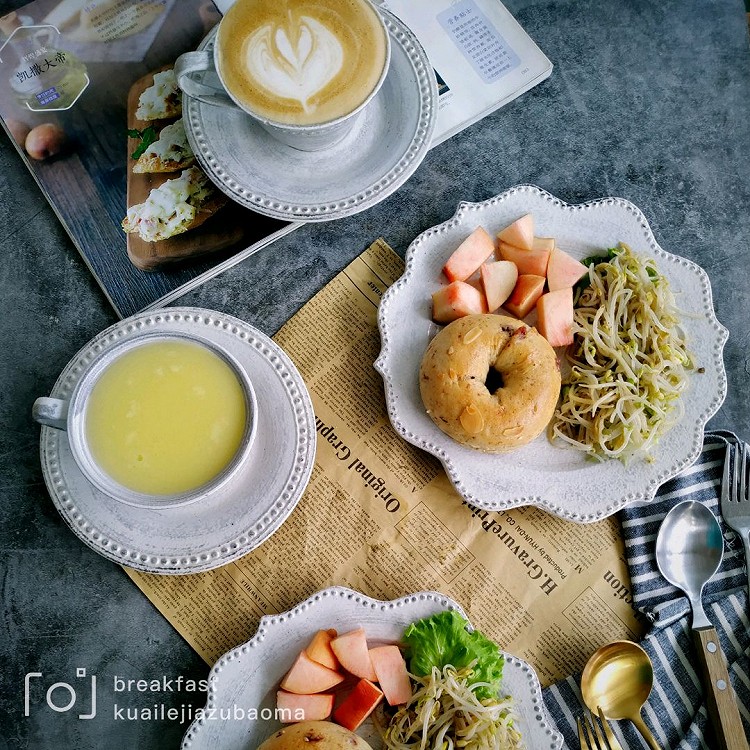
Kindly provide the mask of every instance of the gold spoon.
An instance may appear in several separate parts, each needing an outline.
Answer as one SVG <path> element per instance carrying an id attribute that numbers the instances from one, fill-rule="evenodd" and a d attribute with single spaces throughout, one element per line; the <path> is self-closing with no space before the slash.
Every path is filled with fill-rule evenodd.
<path id="1" fill-rule="evenodd" d="M 651 691 L 653 684 L 653 666 L 647 654 L 639 645 L 630 641 L 616 641 L 600 648 L 591 656 L 582 673 L 581 686 L 584 702 L 595 714 L 600 707 L 605 717 L 615 720 L 628 719 L 634 724 L 652 750 L 662 750 L 645 724 L 641 715 L 641 710 Z"/>

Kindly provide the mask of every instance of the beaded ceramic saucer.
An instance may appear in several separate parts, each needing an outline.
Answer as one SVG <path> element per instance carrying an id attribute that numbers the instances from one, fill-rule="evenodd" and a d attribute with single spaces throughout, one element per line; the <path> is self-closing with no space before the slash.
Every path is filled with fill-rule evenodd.
<path id="1" fill-rule="evenodd" d="M 43 474 L 52 500 L 67 524 L 82 541 L 106 558 L 144 572 L 167 574 L 195 573 L 222 566 L 253 550 L 276 531 L 292 511 L 304 491 L 313 468 L 316 442 L 315 423 L 311 400 L 299 372 L 284 351 L 266 335 L 237 318 L 209 310 L 177 307 L 137 314 L 106 329 L 75 355 L 58 379 L 50 396 L 67 400 L 90 361 L 109 348 L 147 331 L 198 336 L 229 352 L 250 377 L 257 399 L 257 432 L 249 455 L 228 482 L 196 503 L 163 509 L 140 508 L 125 504 L 96 489 L 82 473 L 72 455 L 67 432 L 50 427 L 41 427 L 40 451 Z"/>
<path id="2" fill-rule="evenodd" d="M 380 9 L 391 38 L 391 66 L 381 89 L 359 117 L 351 130 L 341 142 L 324 151 L 305 152 L 294 149 L 276 140 L 242 111 L 204 104 L 185 95 L 183 105 L 187 135 L 198 162 L 218 187 L 236 202 L 259 213 L 286 221 L 321 222 L 350 216 L 373 206 L 397 190 L 415 171 L 428 152 L 437 117 L 438 97 L 436 80 L 426 54 L 415 36 L 405 24 L 387 11 Z M 214 47 L 214 31 L 198 47 L 209 51 Z"/>

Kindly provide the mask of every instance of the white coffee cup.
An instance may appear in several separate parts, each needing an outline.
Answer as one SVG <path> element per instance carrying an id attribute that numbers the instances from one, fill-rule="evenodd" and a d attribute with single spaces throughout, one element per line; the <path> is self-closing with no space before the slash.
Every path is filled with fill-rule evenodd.
<path id="1" fill-rule="evenodd" d="M 40 397 L 33 403 L 32 416 L 38 423 L 67 432 L 71 453 L 78 467 L 91 484 L 109 497 L 132 506 L 153 509 L 162 509 L 184 505 L 197 501 L 218 490 L 231 480 L 250 453 L 257 427 L 257 405 L 255 393 L 249 376 L 233 356 L 213 343 L 191 334 L 144 331 L 104 349 L 87 364 L 69 398 Z M 169 493 L 151 493 L 135 490 L 116 480 L 97 461 L 87 429 L 87 410 L 94 388 L 111 366 L 138 348 L 153 344 L 173 342 L 195 344 L 219 358 L 235 378 L 244 402 L 245 412 L 241 438 L 234 454 L 220 470 L 202 484 L 179 492 Z"/>
<path id="2" fill-rule="evenodd" d="M 204 49 L 184 54 L 177 59 L 175 66 L 176 79 L 184 94 L 207 104 L 241 109 L 278 140 L 298 150 L 315 151 L 328 148 L 344 138 L 357 118 L 377 94 L 388 72 L 391 51 L 390 38 L 382 16 L 369 0 L 237 0 L 213 32 L 213 52 Z"/>

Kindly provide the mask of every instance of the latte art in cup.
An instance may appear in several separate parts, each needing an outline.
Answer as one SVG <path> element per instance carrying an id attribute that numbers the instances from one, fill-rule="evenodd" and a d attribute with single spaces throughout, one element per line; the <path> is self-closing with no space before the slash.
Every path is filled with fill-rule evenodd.
<path id="1" fill-rule="evenodd" d="M 386 33 L 377 12 L 367 0 L 236 0 L 219 27 L 218 69 L 225 85 L 236 101 L 253 113 L 274 122 L 292 125 L 312 125 L 330 122 L 353 112 L 366 100 L 381 80 L 387 60 L 387 42 Z"/>
<path id="2" fill-rule="evenodd" d="M 313 107 L 308 103 L 339 74 L 344 62 L 344 48 L 336 37 L 327 27 L 311 17 L 301 16 L 295 28 L 284 28 L 266 24 L 255 32 L 247 41 L 247 66 L 258 83 L 276 96 L 298 102 L 306 114 Z"/>

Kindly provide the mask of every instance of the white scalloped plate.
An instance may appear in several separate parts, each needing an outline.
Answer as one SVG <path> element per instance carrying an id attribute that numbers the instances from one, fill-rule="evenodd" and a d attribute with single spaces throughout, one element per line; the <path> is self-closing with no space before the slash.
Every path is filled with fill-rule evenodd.
<path id="1" fill-rule="evenodd" d="M 261 718 L 268 713 L 273 713 L 278 685 L 301 649 L 305 647 L 318 629 L 336 628 L 340 633 L 363 625 L 370 640 L 377 642 L 398 642 L 406 626 L 419 619 L 451 608 L 466 616 L 457 602 L 437 592 L 421 592 L 392 601 L 379 601 L 344 587 L 333 587 L 319 592 L 289 611 L 278 615 L 263 617 L 253 638 L 222 656 L 212 668 L 208 680 L 208 695 L 204 715 L 193 721 L 182 740 L 181 750 L 253 750 L 281 726 L 277 721 Z M 540 684 L 532 667 L 520 659 L 507 654 L 502 687 L 514 700 L 519 729 L 529 750 L 560 750 L 563 737 L 554 729 L 543 701 Z M 371 745 L 374 750 L 381 750 L 383 746 L 375 729 L 368 720 L 358 731 Z"/>
<path id="2" fill-rule="evenodd" d="M 482 203 L 461 203 L 451 219 L 420 234 L 407 249 L 405 274 L 384 294 L 377 317 L 383 346 L 374 366 L 384 379 L 388 412 L 394 428 L 407 441 L 438 457 L 459 494 L 472 505 L 493 511 L 528 505 L 537 506 L 558 516 L 578 522 L 592 522 L 605 518 L 631 503 L 652 500 L 659 486 L 692 464 L 701 452 L 704 425 L 725 399 L 727 385 L 722 355 L 728 333 L 715 316 L 709 279 L 705 271 L 691 261 L 667 252 L 659 246 L 641 210 L 624 199 L 608 198 L 571 206 L 535 186 L 522 184 Z M 637 253 L 655 258 L 675 294 L 689 348 L 703 372 L 692 374 L 688 390 L 683 397 L 685 416 L 660 440 L 651 462 L 633 461 L 627 467 L 617 460 L 596 463 L 574 448 L 550 443 L 545 435 L 510 453 L 491 456 L 460 445 L 437 428 L 425 412 L 419 391 L 418 374 L 422 356 L 438 328 L 431 320 L 431 294 L 441 285 L 441 268 L 454 249 L 476 226 L 484 226 L 492 235 L 528 211 L 534 215 L 537 236 L 553 236 L 561 247 L 580 260 L 623 241 Z"/>
<path id="3" fill-rule="evenodd" d="M 89 342 L 71 359 L 52 389 L 52 397 L 68 399 L 90 361 L 110 347 L 148 331 L 189 334 L 207 340 L 231 354 L 251 379 L 258 403 L 258 430 L 249 456 L 229 482 L 195 503 L 173 508 L 158 509 L 138 508 L 119 502 L 96 489 L 81 472 L 72 455 L 66 432 L 49 427 L 41 427 L 40 454 L 43 473 L 50 496 L 65 522 L 84 543 L 108 559 L 147 573 L 170 574 L 198 573 L 224 565 L 250 552 L 273 534 L 292 512 L 308 483 L 314 464 L 316 437 L 312 403 L 302 377 L 286 353 L 269 337 L 240 319 L 216 311 L 187 307 L 176 307 L 140 313 L 110 326 Z"/>

